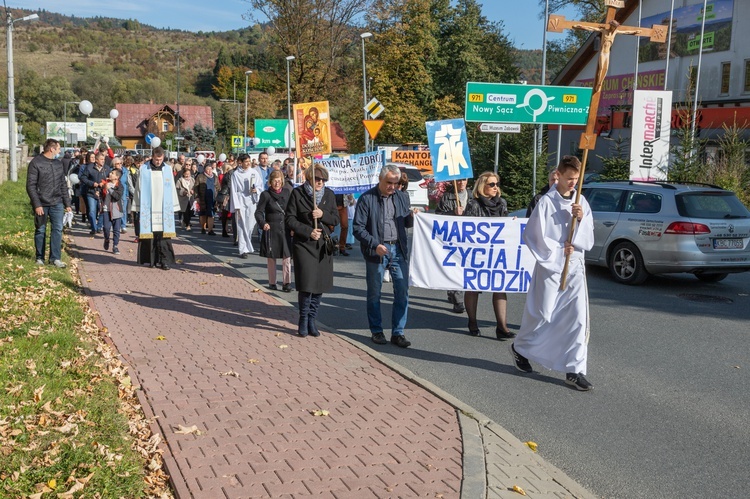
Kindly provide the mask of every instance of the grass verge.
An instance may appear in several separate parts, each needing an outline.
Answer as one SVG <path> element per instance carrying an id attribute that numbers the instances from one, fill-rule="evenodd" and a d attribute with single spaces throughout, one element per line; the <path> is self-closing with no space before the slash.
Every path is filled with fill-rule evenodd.
<path id="1" fill-rule="evenodd" d="M 93 312 L 82 292 L 75 259 L 64 258 L 69 264 L 67 270 L 48 265 L 38 266 L 34 264 L 33 219 L 25 190 L 26 172 L 24 168 L 19 174 L 19 181 L 0 184 L 0 197 L 3 206 L 0 216 L 0 497 L 50 497 L 171 497 L 158 446 L 159 436 L 153 435 L 138 403 L 133 385 L 117 355 L 103 340 Z"/>

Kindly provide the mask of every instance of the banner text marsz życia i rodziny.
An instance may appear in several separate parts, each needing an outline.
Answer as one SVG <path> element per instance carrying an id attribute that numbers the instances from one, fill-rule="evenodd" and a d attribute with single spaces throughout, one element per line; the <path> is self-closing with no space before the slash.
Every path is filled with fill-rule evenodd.
<path id="1" fill-rule="evenodd" d="M 410 261 L 410 285 L 422 288 L 452 290 L 521 293 L 527 292 L 535 264 L 535 259 L 523 241 L 523 231 L 528 219 L 467 217 L 456 217 L 420 213 L 415 216 L 413 243 Z"/>

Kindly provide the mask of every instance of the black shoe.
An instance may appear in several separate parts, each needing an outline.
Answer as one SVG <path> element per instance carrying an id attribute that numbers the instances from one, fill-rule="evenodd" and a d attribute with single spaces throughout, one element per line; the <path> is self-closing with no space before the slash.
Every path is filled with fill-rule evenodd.
<path id="1" fill-rule="evenodd" d="M 533 372 L 533 368 L 532 368 L 528 359 L 516 352 L 512 342 L 509 347 L 514 364 L 516 368 L 520 371 L 525 373 L 529 373 Z"/>
<path id="2" fill-rule="evenodd" d="M 297 336 L 302 337 L 306 337 L 308 334 L 308 321 L 307 316 L 303 317 L 300 317 L 298 321 L 298 327 Z"/>
<path id="3" fill-rule="evenodd" d="M 114 248 L 113 246 L 113 254 L 115 255 L 119 255 L 120 253 L 119 249 L 115 246 Z"/>
<path id="4" fill-rule="evenodd" d="M 586 379 L 582 373 L 567 373 L 565 383 L 572 386 L 580 391 L 588 391 L 592 389 L 593 385 Z"/>
<path id="5" fill-rule="evenodd" d="M 388 342 L 385 337 L 383 333 L 376 333 L 372 335 L 372 341 L 377 344 L 382 345 L 387 344 Z"/>
<path id="6" fill-rule="evenodd" d="M 345 246 L 347 250 L 351 250 L 352 249 L 352 245 L 350 244 L 346 244 Z"/>
<path id="7" fill-rule="evenodd" d="M 318 337 L 320 336 L 320 332 L 317 327 L 315 320 L 308 320 L 308 334 L 313 337 Z"/>
<path id="8" fill-rule="evenodd" d="M 108 250 L 110 245 L 110 241 L 108 239 L 104 241 L 104 246 L 103 244 L 104 250 Z"/>
<path id="9" fill-rule="evenodd" d="M 503 340 L 512 339 L 516 337 L 516 334 L 510 331 L 505 331 L 501 328 L 500 327 L 496 327 L 496 336 L 498 340 Z"/>
<path id="10" fill-rule="evenodd" d="M 283 284 L 282 289 L 283 292 L 287 292 L 287 293 L 292 291 L 292 287 L 291 284 Z"/>
<path id="11" fill-rule="evenodd" d="M 468 326 L 469 334 L 472 336 L 480 336 L 481 332 L 476 322 L 471 320 L 468 322 Z"/>
<path id="12" fill-rule="evenodd" d="M 227 238 L 231 236 L 226 232 L 222 232 L 222 237 L 223 237 Z"/>
<path id="13" fill-rule="evenodd" d="M 94 235 L 96 234 L 96 230 L 91 230 L 89 233 L 89 235 Z"/>
<path id="14" fill-rule="evenodd" d="M 345 250 L 340 250 L 339 253 L 339 255 L 344 256 L 350 256 L 350 253 Z"/>
<path id="15" fill-rule="evenodd" d="M 100 233 L 104 232 L 102 231 L 104 230 L 100 228 L 95 232 Z"/>
<path id="16" fill-rule="evenodd" d="M 248 259 L 249 255 L 249 253 L 244 253 L 240 255 L 240 258 L 243 259 Z"/>
<path id="17" fill-rule="evenodd" d="M 269 290 L 274 290 L 274 291 L 278 290 L 278 288 L 276 284 L 269 284 L 268 287 Z"/>
<path id="18" fill-rule="evenodd" d="M 391 343 L 402 348 L 406 348 L 410 346 L 411 344 L 405 337 L 404 335 L 392 335 L 391 339 Z"/>
<path id="19" fill-rule="evenodd" d="M 463 304 L 459 303 L 457 303 L 453 305 L 453 307 L 452 312 L 458 314 L 462 314 L 465 312 L 465 308 Z"/>
<path id="20" fill-rule="evenodd" d="M 236 246 L 234 247 L 238 246 L 238 241 L 234 241 L 233 244 L 233 246 Z"/>
<path id="21" fill-rule="evenodd" d="M 208 231 L 208 235 L 213 236 L 217 235 L 216 234 L 213 230 L 209 230 L 211 231 Z"/>
<path id="22" fill-rule="evenodd" d="M 164 263 L 162 265 L 161 263 L 161 268 L 166 271 L 170 270 L 170 266 L 168 264 Z"/>

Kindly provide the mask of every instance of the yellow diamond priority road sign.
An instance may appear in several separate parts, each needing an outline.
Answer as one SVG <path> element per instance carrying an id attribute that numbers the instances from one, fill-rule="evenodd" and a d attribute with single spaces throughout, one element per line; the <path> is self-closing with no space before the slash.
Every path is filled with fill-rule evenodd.
<path id="1" fill-rule="evenodd" d="M 375 98 L 373 98 L 365 105 L 364 109 L 368 114 L 371 119 L 375 119 L 385 110 L 384 106 Z"/>

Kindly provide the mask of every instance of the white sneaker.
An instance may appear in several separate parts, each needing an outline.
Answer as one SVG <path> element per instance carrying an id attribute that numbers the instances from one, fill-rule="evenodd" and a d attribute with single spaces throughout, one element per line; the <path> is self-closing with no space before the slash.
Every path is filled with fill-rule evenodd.
<path id="1" fill-rule="evenodd" d="M 38 265 L 43 266 L 44 264 L 44 260 L 40 259 L 36 259 L 35 264 Z"/>
<path id="2" fill-rule="evenodd" d="M 66 268 L 67 266 L 63 261 L 59 260 L 55 260 L 52 264 L 58 268 Z"/>

